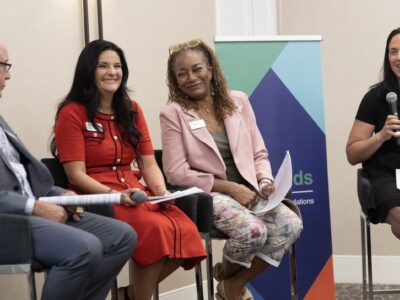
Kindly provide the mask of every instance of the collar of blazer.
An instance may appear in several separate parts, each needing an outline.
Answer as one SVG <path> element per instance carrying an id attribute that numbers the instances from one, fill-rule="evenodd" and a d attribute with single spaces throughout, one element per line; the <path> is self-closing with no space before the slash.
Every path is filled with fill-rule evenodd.
<path id="1" fill-rule="evenodd" d="M 20 153 L 21 154 L 31 159 L 33 158 L 29 152 L 25 147 L 18 137 L 17 137 L 15 133 L 11 132 L 8 128 L 5 128 L 2 126 L 3 129 L 10 142 Z"/>
<path id="2" fill-rule="evenodd" d="M 15 142 L 13 141 L 17 139 L 15 135 L 11 133 L 6 129 L 5 130 L 6 125 L 4 123 L 2 119 L 0 121 L 0 126 L 1 128 L 4 132 L 7 137 L 10 141 L 10 143 L 14 144 Z M 5 155 L 2 149 L 0 149 L 0 158 L 9 169 L 12 173 L 14 173 L 13 169 L 9 161 Z"/>
<path id="3" fill-rule="evenodd" d="M 8 137 L 12 137 L 13 139 L 18 140 L 18 138 L 15 134 L 11 132 L 6 129 L 3 128 L 4 131 Z"/>

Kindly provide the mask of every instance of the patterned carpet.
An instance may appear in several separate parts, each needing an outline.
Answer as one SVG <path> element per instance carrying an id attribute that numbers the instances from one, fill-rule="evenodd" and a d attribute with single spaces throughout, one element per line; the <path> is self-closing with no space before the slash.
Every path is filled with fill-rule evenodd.
<path id="1" fill-rule="evenodd" d="M 335 284 L 336 296 L 336 300 L 362 300 L 362 284 Z M 400 294 L 390 294 L 386 295 L 378 295 L 374 296 L 374 300 L 400 300 Z M 373 289 L 400 289 L 400 285 L 376 285 Z"/>

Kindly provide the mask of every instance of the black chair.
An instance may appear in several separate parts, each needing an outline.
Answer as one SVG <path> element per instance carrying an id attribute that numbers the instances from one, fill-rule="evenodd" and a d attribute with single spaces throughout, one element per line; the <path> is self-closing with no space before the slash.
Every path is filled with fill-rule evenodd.
<path id="1" fill-rule="evenodd" d="M 35 300 L 37 299 L 36 292 L 35 277 L 34 273 L 43 270 L 42 266 L 32 260 L 32 239 L 29 222 L 27 217 L 20 215 L 0 214 L 0 274 L 27 274 L 30 299 Z"/>
<path id="2" fill-rule="evenodd" d="M 193 222 L 196 225 L 199 232 L 208 231 L 212 226 L 212 197 L 205 193 L 199 193 L 191 195 L 185 197 L 179 198 L 175 200 L 175 205 L 188 215 L 188 216 Z M 197 300 L 204 300 L 201 264 L 200 263 L 195 266 L 196 289 L 197 295 Z M 155 158 L 160 169 L 163 170 L 162 159 L 162 150 L 158 149 L 154 151 L 155 153 Z M 186 187 L 174 186 L 169 185 L 166 179 L 164 173 L 163 175 L 169 191 L 175 191 L 184 189 Z M 158 298 L 153 299 L 158 300 Z"/>
<path id="3" fill-rule="evenodd" d="M 374 300 L 374 295 L 383 294 L 400 294 L 400 289 L 374 289 L 372 265 L 371 232 L 370 226 L 371 222 L 368 216 L 367 211 L 363 211 L 363 208 L 368 210 L 369 205 L 365 205 L 374 203 L 374 196 L 373 187 L 368 176 L 364 170 L 360 168 L 357 172 L 357 188 L 358 196 L 362 209 L 360 213 L 361 233 L 362 266 L 363 299 Z"/>
<path id="4" fill-rule="evenodd" d="M 214 284 L 212 244 L 212 240 L 225 240 L 228 238 L 225 234 L 218 230 L 213 225 L 213 210 L 212 197 L 207 194 L 203 194 L 200 199 L 190 207 L 186 207 L 183 209 L 185 212 L 190 211 L 191 217 L 197 226 L 201 236 L 205 241 L 205 246 L 207 254 L 206 262 L 207 280 L 207 292 L 209 300 L 214 299 Z M 298 300 L 297 283 L 296 258 L 295 257 L 295 245 L 293 244 L 289 250 L 290 270 L 291 280 L 290 284 L 291 288 L 291 300 Z M 163 170 L 162 159 L 162 150 L 155 150 L 155 156 L 160 169 Z M 197 280 L 201 280 L 202 276 L 201 266 L 199 264 L 196 268 L 196 281 L 198 287 L 202 284 Z M 184 205 L 190 206 L 190 202 L 177 199 L 177 206 Z M 177 187 L 167 185 L 169 189 L 177 189 Z M 199 293 L 198 295 L 198 300 L 203 298 L 199 298 Z M 200 288 L 197 288 L 198 293 Z"/>

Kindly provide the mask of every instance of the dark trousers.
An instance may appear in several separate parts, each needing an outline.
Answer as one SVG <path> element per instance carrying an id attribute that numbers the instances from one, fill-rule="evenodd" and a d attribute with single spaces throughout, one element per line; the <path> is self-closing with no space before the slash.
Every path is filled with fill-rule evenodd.
<path id="1" fill-rule="evenodd" d="M 42 300 L 77 300 L 81 299 L 105 300 L 113 281 L 125 263 L 130 258 L 137 239 L 136 234 L 130 226 L 114 219 L 84 212 L 79 222 L 68 221 L 66 225 L 34 216 L 29 217 L 31 225 L 34 244 L 34 259 L 50 269 L 42 292 Z"/>

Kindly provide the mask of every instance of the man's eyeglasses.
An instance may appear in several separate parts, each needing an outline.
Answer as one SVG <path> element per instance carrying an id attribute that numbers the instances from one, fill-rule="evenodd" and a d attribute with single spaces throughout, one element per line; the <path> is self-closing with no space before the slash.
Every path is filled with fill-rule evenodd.
<path id="1" fill-rule="evenodd" d="M 172 54 L 181 50 L 189 48 L 193 48 L 202 44 L 203 44 L 203 41 L 200 39 L 195 39 L 176 44 L 173 45 L 169 47 L 169 55 L 173 55 Z"/>
<path id="2" fill-rule="evenodd" d="M 3 62 L 0 62 L 0 66 L 3 66 L 3 68 L 5 72 L 9 72 L 10 68 L 11 68 L 12 64 L 7 63 Z"/>

